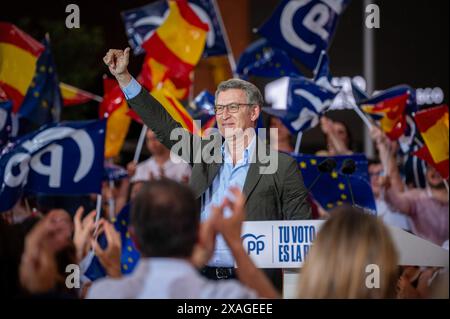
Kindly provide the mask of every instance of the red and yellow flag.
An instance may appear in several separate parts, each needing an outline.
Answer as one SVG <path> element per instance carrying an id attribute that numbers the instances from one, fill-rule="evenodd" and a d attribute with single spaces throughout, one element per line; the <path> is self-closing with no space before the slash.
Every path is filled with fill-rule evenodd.
<path id="1" fill-rule="evenodd" d="M 63 100 L 63 104 L 66 108 L 66 106 L 71 106 L 86 103 L 92 100 L 101 101 L 101 97 L 67 84 L 60 82 L 60 89 Z"/>
<path id="2" fill-rule="evenodd" d="M 173 119 L 179 123 L 184 128 L 188 130 L 192 133 L 199 133 L 198 128 L 194 124 L 192 118 L 183 105 L 172 95 L 168 91 L 164 89 L 159 89 L 161 90 L 156 90 L 152 91 L 152 96 L 158 100 L 163 106 Z"/>
<path id="3" fill-rule="evenodd" d="M 208 25 L 202 22 L 190 7 L 186 0 L 169 0 L 169 15 L 163 24 L 157 28 L 153 35 L 142 44 L 147 53 L 143 67 L 142 74 L 144 78 L 144 85 L 150 90 L 157 88 L 160 83 L 174 95 L 181 99 L 186 97 L 191 83 L 190 75 L 195 66 L 201 58 L 204 48 L 208 29 Z"/>
<path id="4" fill-rule="evenodd" d="M 365 104 L 361 105 L 361 109 L 366 113 L 376 118 L 375 119 L 380 121 L 380 126 L 383 132 L 392 140 L 397 140 L 402 134 L 403 136 L 406 126 L 406 120 L 405 111 L 409 95 L 410 94 L 406 93 L 401 95 L 390 98 L 382 101 L 375 104 Z"/>
<path id="5" fill-rule="evenodd" d="M 425 142 L 428 153 L 428 160 L 422 158 L 438 169 L 443 177 L 448 178 L 449 145 L 449 113 L 447 104 L 419 111 L 414 116 L 415 121 L 423 139 Z M 439 167 L 446 166 L 446 177 L 443 174 L 438 168 Z M 419 155 L 426 155 L 423 149 Z"/>
<path id="6" fill-rule="evenodd" d="M 107 123 L 105 141 L 105 158 L 111 158 L 116 156 L 120 153 L 128 131 L 132 119 L 128 115 L 129 107 L 117 81 L 115 86 L 111 88 L 110 82 L 108 84 L 109 79 L 104 79 L 104 87 L 110 90 L 109 91 L 105 90 L 104 98 L 99 108 L 100 118 L 107 117 Z"/>
<path id="7" fill-rule="evenodd" d="M 40 55 L 45 49 L 43 45 L 14 25 L 9 23 L 0 22 L 0 85 L 13 102 L 13 112 L 17 112 L 19 109 L 35 74 L 37 60 Z"/>

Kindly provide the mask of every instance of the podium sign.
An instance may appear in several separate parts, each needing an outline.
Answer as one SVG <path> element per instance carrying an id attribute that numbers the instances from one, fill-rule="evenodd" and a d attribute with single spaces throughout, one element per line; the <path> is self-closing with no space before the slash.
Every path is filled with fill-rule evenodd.
<path id="1" fill-rule="evenodd" d="M 241 236 L 243 241 L 243 246 L 258 268 L 301 268 L 314 241 L 324 220 L 298 220 L 296 221 L 262 221 L 244 222 Z M 449 255 L 448 251 L 428 241 L 406 232 L 396 227 L 389 226 L 392 238 L 399 254 L 399 264 L 406 265 L 448 267 L 449 259 Z"/>

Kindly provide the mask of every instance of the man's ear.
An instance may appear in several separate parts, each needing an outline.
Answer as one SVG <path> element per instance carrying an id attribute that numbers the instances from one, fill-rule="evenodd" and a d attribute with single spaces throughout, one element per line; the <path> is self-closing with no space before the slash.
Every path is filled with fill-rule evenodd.
<path id="1" fill-rule="evenodd" d="M 251 120 L 254 122 L 256 122 L 260 115 L 261 111 L 261 107 L 259 105 L 257 106 L 252 109 L 251 116 Z"/>

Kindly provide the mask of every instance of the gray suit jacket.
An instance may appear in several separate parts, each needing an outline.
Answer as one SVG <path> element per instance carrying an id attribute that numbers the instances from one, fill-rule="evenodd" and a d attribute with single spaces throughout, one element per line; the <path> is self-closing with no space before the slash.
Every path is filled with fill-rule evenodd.
<path id="1" fill-rule="evenodd" d="M 311 214 L 310 206 L 306 199 L 307 193 L 300 171 L 295 160 L 286 154 L 274 151 L 278 159 L 278 169 L 272 174 L 260 174 L 261 170 L 268 168 L 256 157 L 256 161 L 251 162 L 244 185 L 243 191 L 246 197 L 247 220 L 252 221 L 262 220 L 309 219 Z M 213 182 L 220 169 L 221 164 L 208 160 L 209 153 L 202 157 L 198 151 L 200 144 L 203 149 L 207 143 L 220 143 L 219 149 L 224 140 L 220 137 L 216 136 L 206 140 L 191 134 L 186 130 L 179 130 L 180 134 L 177 139 L 170 139 L 172 129 L 181 128 L 180 124 L 173 119 L 160 103 L 143 88 L 139 94 L 132 99 L 128 100 L 128 104 L 136 111 L 146 125 L 154 131 L 160 142 L 170 149 L 182 138 L 189 142 L 186 146 L 189 150 L 189 154 L 183 154 L 182 158 L 192 165 L 192 172 L 190 184 L 198 200 Z"/>

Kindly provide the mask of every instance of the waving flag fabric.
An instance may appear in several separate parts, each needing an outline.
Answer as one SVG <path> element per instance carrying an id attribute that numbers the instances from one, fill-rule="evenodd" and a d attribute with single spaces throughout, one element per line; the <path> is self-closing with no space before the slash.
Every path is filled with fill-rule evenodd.
<path id="1" fill-rule="evenodd" d="M 99 109 L 99 118 L 107 118 L 107 122 L 105 144 L 105 158 L 111 158 L 116 156 L 120 153 L 128 131 L 132 119 L 128 116 L 129 108 L 124 95 L 116 80 L 113 86 L 109 85 L 111 80 L 104 78 L 105 95 Z"/>
<path id="2" fill-rule="evenodd" d="M 92 100 L 96 101 L 101 102 L 102 98 L 101 97 L 67 84 L 60 81 L 60 89 L 63 100 L 64 107 L 69 106 L 77 105 L 86 103 Z"/>
<path id="3" fill-rule="evenodd" d="M 20 116 L 39 126 L 49 123 L 59 121 L 62 107 L 62 99 L 59 87 L 59 81 L 57 76 L 56 67 L 51 53 L 49 40 L 45 39 L 43 42 L 45 49 L 41 54 L 37 60 L 35 74 L 21 106 L 18 112 Z"/>
<path id="4" fill-rule="evenodd" d="M 143 6 L 122 12 L 121 14 L 124 22 L 126 33 L 128 37 L 130 45 L 136 55 L 146 52 L 141 46 L 166 19 L 169 13 L 169 7 L 166 0 L 160 0 Z M 222 31 L 216 10 L 212 0 L 189 0 L 188 3 L 191 8 L 204 23 L 208 24 L 209 30 L 203 55 L 207 57 L 227 54 L 227 50 Z"/>
<path id="5" fill-rule="evenodd" d="M 301 1 L 295 0 L 283 0 L 269 19 L 263 26 L 259 28 L 258 33 L 269 40 L 269 42 L 288 52 L 291 56 L 296 58 L 306 66 L 312 70 L 317 64 L 322 50 L 327 50 L 334 34 L 339 16 L 348 4 L 349 0 L 305 0 Z"/>
<path id="6" fill-rule="evenodd" d="M 266 39 L 259 39 L 252 44 L 243 52 L 238 61 L 236 71 L 242 79 L 251 76 L 277 78 L 285 76 L 295 77 L 301 75 L 301 73 L 293 63 L 288 55 L 281 49 L 271 46 Z"/>
<path id="7" fill-rule="evenodd" d="M 436 168 L 443 178 L 447 179 L 449 176 L 449 113 L 447 105 L 441 105 L 441 106 L 430 108 L 417 112 L 414 117 L 418 128 L 426 144 L 414 154 Z"/>
<path id="8" fill-rule="evenodd" d="M 104 157 L 105 121 L 82 121 L 80 122 L 66 122 L 48 125 L 37 131 L 24 136 L 4 149 L 0 157 L 0 213 L 13 207 L 23 191 L 27 192 L 47 194 L 79 194 L 100 193 L 102 178 Z"/>
<path id="9" fill-rule="evenodd" d="M 386 135 L 392 140 L 397 140 L 404 134 L 407 127 L 407 122 L 406 115 L 414 110 L 415 106 L 415 101 L 413 89 L 406 85 L 400 85 L 380 92 L 368 99 L 360 100 L 358 104 L 362 110 L 374 120 L 379 122 L 381 128 Z"/>
<path id="10" fill-rule="evenodd" d="M 272 103 L 272 107 L 262 107 L 263 111 L 273 116 L 278 117 L 287 128 L 294 134 L 304 131 L 316 125 L 319 121 L 320 116 L 330 107 L 334 99 L 339 92 L 339 88 L 331 86 L 328 65 L 328 60 L 324 51 L 322 51 L 322 57 L 319 61 L 314 73 L 314 79 L 308 79 L 304 77 L 285 77 L 270 83 L 266 87 L 266 100 Z"/>
<path id="11" fill-rule="evenodd" d="M 201 125 L 201 131 L 203 132 L 209 128 L 215 127 L 216 123 L 214 108 L 214 102 L 215 98 L 212 94 L 205 90 L 196 96 L 192 104 L 192 107 L 188 108 L 188 111 L 194 120 L 200 121 Z"/>
<path id="12" fill-rule="evenodd" d="M 0 22 L 0 85 L 13 102 L 13 112 L 17 112 L 20 107 L 35 74 L 37 60 L 45 48 L 44 45 L 37 41 L 14 25 L 9 23 Z"/>
<path id="13" fill-rule="evenodd" d="M 325 173 L 320 176 L 318 181 L 311 190 L 314 199 L 319 202 L 324 209 L 329 210 L 339 206 L 345 203 L 352 204 L 350 188 L 353 193 L 355 204 L 371 211 L 376 214 L 376 206 L 370 183 L 368 171 L 368 161 L 364 154 L 356 154 L 354 155 L 336 156 L 330 157 L 336 160 L 336 168 L 330 173 Z M 300 167 L 306 188 L 309 187 L 314 180 L 319 174 L 317 165 L 328 157 L 309 155 L 294 155 Z M 355 162 L 356 168 L 355 172 L 349 176 L 349 184 L 345 175 L 340 172 L 343 162 L 347 159 L 351 159 Z"/>
<path id="14" fill-rule="evenodd" d="M 163 24 L 153 33 L 151 37 L 144 42 L 141 46 L 147 51 L 147 58 L 151 57 L 158 63 L 166 67 L 167 77 L 171 79 L 183 79 L 187 77 L 201 57 L 205 44 L 208 26 L 200 20 L 193 10 L 189 6 L 186 0 L 169 0 L 169 6 L 170 10 L 167 18 Z"/>

